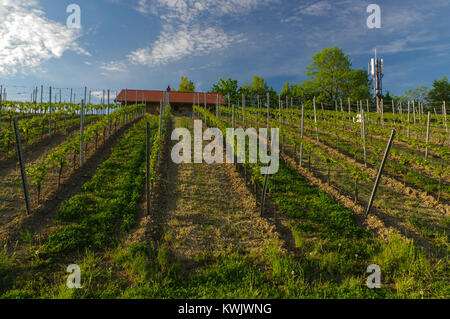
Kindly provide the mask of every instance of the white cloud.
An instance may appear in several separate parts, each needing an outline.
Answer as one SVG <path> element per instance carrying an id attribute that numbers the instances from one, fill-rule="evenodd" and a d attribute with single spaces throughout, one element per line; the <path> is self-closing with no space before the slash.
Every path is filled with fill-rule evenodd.
<path id="1" fill-rule="evenodd" d="M 323 16 L 327 14 L 332 8 L 331 4 L 326 1 L 320 1 L 318 2 L 310 5 L 300 10 L 300 12 L 306 15 L 317 16 Z"/>
<path id="2" fill-rule="evenodd" d="M 144 15 L 149 14 L 147 13 L 152 13 L 154 12 L 153 7 L 149 1 L 147 0 L 139 0 L 137 6 L 134 7 L 135 10 Z"/>
<path id="3" fill-rule="evenodd" d="M 130 53 L 128 57 L 130 62 L 134 64 L 141 64 L 149 66 L 156 66 L 179 60 L 184 56 L 195 55 L 201 55 L 208 54 L 214 51 L 226 48 L 233 42 L 242 40 L 242 36 L 238 35 L 230 36 L 221 31 L 216 30 L 211 27 L 205 29 L 201 29 L 197 27 L 191 28 L 185 26 L 176 32 L 168 31 L 162 32 L 158 39 L 151 48 L 142 48 Z"/>
<path id="4" fill-rule="evenodd" d="M 34 0 L 0 0 L 0 74 L 7 75 L 12 75 L 18 73 L 25 73 L 37 68 L 44 62 L 52 58 L 60 58 L 65 51 L 69 50 L 86 55 L 91 55 L 79 46 L 76 41 L 81 35 L 79 30 L 67 28 L 61 24 L 47 19 L 44 12 L 37 8 L 37 2 Z"/>
<path id="5" fill-rule="evenodd" d="M 256 8 L 279 0 L 224 0 L 219 3 L 215 0 L 139 0 L 135 9 L 142 14 L 147 14 L 151 13 L 158 16 L 162 20 L 163 30 L 154 43 L 150 46 L 138 49 L 132 52 L 128 56 L 129 61 L 134 64 L 140 64 L 152 67 L 162 65 L 179 60 L 186 56 L 197 55 L 206 55 L 216 51 L 222 50 L 230 46 L 235 42 L 240 42 L 244 40 L 243 34 L 230 34 L 217 27 L 217 18 L 227 15 L 243 15 Z"/>
<path id="6" fill-rule="evenodd" d="M 173 19 L 177 19 L 184 22 L 192 21 L 202 13 L 215 16 L 220 16 L 234 14 L 246 14 L 255 8 L 264 6 L 270 3 L 277 2 L 280 0 L 223 0 L 219 2 L 216 0 L 139 0 L 135 10 L 143 14 L 147 14 L 152 13 L 159 16 L 164 20 Z"/>
<path id="7" fill-rule="evenodd" d="M 110 72 L 125 72 L 126 70 L 126 66 L 124 62 L 118 61 L 113 61 L 109 62 L 102 62 L 99 68 L 102 70 Z"/>
<path id="8" fill-rule="evenodd" d="M 103 97 L 104 92 L 102 91 L 92 91 L 91 94 L 91 96 L 95 98 L 102 99 Z M 107 98 L 107 92 L 105 92 L 105 98 Z"/>

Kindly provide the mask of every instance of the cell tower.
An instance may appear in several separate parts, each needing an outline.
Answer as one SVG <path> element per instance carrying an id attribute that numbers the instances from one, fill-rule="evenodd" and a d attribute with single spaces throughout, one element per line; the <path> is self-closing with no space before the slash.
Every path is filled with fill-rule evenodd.
<path id="1" fill-rule="evenodd" d="M 377 112 L 381 111 L 380 110 L 380 98 L 382 95 L 382 79 L 384 75 L 384 63 L 383 58 L 379 59 L 377 57 L 377 53 L 375 48 L 375 57 L 370 59 L 372 60 L 368 63 L 368 73 L 373 77 L 374 81 L 373 80 L 374 86 L 374 95 L 376 99 L 377 107 Z"/>

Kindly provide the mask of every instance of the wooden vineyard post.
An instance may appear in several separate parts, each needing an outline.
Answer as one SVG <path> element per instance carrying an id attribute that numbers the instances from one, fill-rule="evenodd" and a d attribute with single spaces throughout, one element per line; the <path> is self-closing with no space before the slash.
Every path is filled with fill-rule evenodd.
<path id="1" fill-rule="evenodd" d="M 125 108 L 127 108 L 128 104 L 128 91 L 129 90 L 125 89 Z M 125 122 L 126 123 L 127 121 L 127 117 L 126 112 L 124 116 Z"/>
<path id="2" fill-rule="evenodd" d="M 258 110 L 257 114 L 258 118 L 258 122 L 259 122 L 259 118 L 261 113 L 260 110 L 260 97 L 261 96 L 257 95 L 257 104 Z M 259 125 L 258 126 L 259 128 Z"/>
<path id="3" fill-rule="evenodd" d="M 281 131 L 281 97 L 279 94 L 279 128 Z"/>
<path id="4" fill-rule="evenodd" d="M 52 135 L 52 129 L 51 125 L 52 117 L 51 119 L 52 113 L 52 108 L 51 104 L 52 100 L 52 87 L 50 87 L 49 90 L 49 137 L 53 136 Z"/>
<path id="5" fill-rule="evenodd" d="M 136 90 L 136 98 L 135 105 L 137 111 L 138 103 L 138 90 Z"/>
<path id="6" fill-rule="evenodd" d="M 195 93 L 193 96 L 193 104 L 192 108 L 191 117 L 192 119 L 194 117 L 194 113 L 195 99 Z"/>
<path id="7" fill-rule="evenodd" d="M 378 95 L 376 97 L 376 112 L 379 113 L 380 111 L 380 99 Z"/>
<path id="8" fill-rule="evenodd" d="M 161 99 L 160 103 L 160 107 L 159 130 L 159 140 L 161 144 L 162 127 L 162 118 L 163 106 L 163 102 Z M 159 148 L 158 157 L 158 165 L 160 162 L 160 156 L 161 148 Z"/>
<path id="9" fill-rule="evenodd" d="M 280 140 L 280 147 L 282 150 L 283 146 L 283 134 L 281 134 L 282 124 L 282 114 L 283 102 L 281 101 L 281 97 L 280 95 L 279 102 L 279 122 Z"/>
<path id="10" fill-rule="evenodd" d="M 314 118 L 316 134 L 316 139 L 319 144 L 319 134 L 317 120 L 317 115 L 316 104 L 315 97 L 313 98 L 314 114 Z"/>
<path id="11" fill-rule="evenodd" d="M 41 85 L 41 90 L 40 105 L 40 117 L 42 117 L 42 113 L 43 97 L 43 85 Z"/>
<path id="12" fill-rule="evenodd" d="M 232 104 L 232 121 L 233 135 L 235 131 L 235 104 Z M 236 165 L 236 158 L 234 152 L 233 153 L 233 164 Z M 234 148 L 235 143 L 234 138 L 234 134 L 233 137 L 233 142 L 232 140 L 233 146 L 233 150 Z"/>
<path id="13" fill-rule="evenodd" d="M 304 130 L 304 105 L 302 102 L 301 119 L 301 138 L 300 149 L 300 153 L 299 164 L 301 168 L 302 166 L 303 152 L 303 148 Z"/>
<path id="14" fill-rule="evenodd" d="M 261 207 L 260 215 L 261 217 L 263 216 L 265 201 L 266 194 L 268 181 L 269 176 L 269 172 L 270 164 L 269 162 L 265 176 L 264 185 L 262 194 Z"/>
<path id="15" fill-rule="evenodd" d="M 83 142 L 84 136 L 84 105 L 85 101 L 83 100 L 81 100 L 81 110 L 80 119 L 81 117 L 80 124 L 80 138 L 80 168 L 82 168 L 84 164 L 84 141 Z"/>
<path id="16" fill-rule="evenodd" d="M 376 177 L 374 185 L 365 214 L 367 216 L 371 209 L 373 204 L 373 201 L 375 197 L 379 182 L 380 182 L 383 170 L 391 147 L 396 134 L 396 130 L 394 129 L 393 129 L 389 140 L 381 163 Z"/>
<path id="17" fill-rule="evenodd" d="M 429 110 L 427 120 L 427 124 L 426 141 L 425 157 L 425 161 L 428 161 L 428 146 L 429 142 L 430 128 L 430 117 L 431 113 Z"/>
<path id="18" fill-rule="evenodd" d="M 270 95 L 271 94 L 267 93 L 267 128 L 269 131 L 269 123 L 270 107 Z"/>
<path id="19" fill-rule="evenodd" d="M 163 106 L 163 102 L 161 99 L 160 104 L 160 114 L 159 118 L 160 116 L 159 123 L 159 138 L 161 138 L 162 130 L 162 114 Z"/>
<path id="20" fill-rule="evenodd" d="M 233 132 L 235 129 L 235 106 L 233 103 L 232 108 L 232 120 Z"/>
<path id="21" fill-rule="evenodd" d="M 1 130 L 1 120 L 2 104 L 2 94 L 3 86 L 0 86 L 0 132 Z"/>
<path id="22" fill-rule="evenodd" d="M 19 130 L 18 119 L 16 118 L 15 117 L 13 121 L 14 125 L 14 129 L 16 141 L 18 159 L 19 159 L 20 168 L 23 188 L 26 206 L 27 214 L 31 213 L 29 197 L 28 186 L 26 176 L 25 165 L 22 150 L 20 134 Z"/>
<path id="23" fill-rule="evenodd" d="M 422 109 L 422 105 L 420 101 L 418 101 L 418 108 L 419 122 L 419 124 L 422 119 L 422 115 L 423 111 Z"/>
<path id="24" fill-rule="evenodd" d="M 349 97 L 348 100 L 348 113 L 350 117 L 351 109 L 351 101 Z"/>
<path id="25" fill-rule="evenodd" d="M 449 132 L 447 122 L 446 105 L 446 101 L 443 101 L 443 116 L 444 126 L 446 130 L 446 131 L 448 134 L 448 143 L 450 146 L 450 130 Z"/>
<path id="26" fill-rule="evenodd" d="M 150 141 L 150 124 L 151 123 L 147 122 L 146 129 L 146 192 L 147 212 L 148 216 L 150 213 L 150 154 L 151 150 Z"/>
<path id="27" fill-rule="evenodd" d="M 367 167 L 366 154 L 366 142 L 365 125 L 365 113 L 362 107 L 361 109 L 361 114 L 362 132 L 363 143 L 364 159 L 364 163 L 365 167 Z"/>
<path id="28" fill-rule="evenodd" d="M 216 117 L 219 118 L 219 96 L 217 93 L 216 104 Z"/>
<path id="29" fill-rule="evenodd" d="M 408 99 L 408 106 L 407 121 L 407 138 L 411 137 L 410 136 L 410 126 L 409 128 L 410 120 L 410 102 Z"/>
<path id="30" fill-rule="evenodd" d="M 111 127 L 110 110 L 110 91 L 109 88 L 107 93 L 108 103 L 107 108 L 108 124 L 108 137 L 110 137 L 111 133 Z"/>
<path id="31" fill-rule="evenodd" d="M 413 123 L 414 127 L 416 123 L 416 118 L 415 114 L 416 115 L 415 100 L 412 101 L 413 109 Z"/>
<path id="32" fill-rule="evenodd" d="M 242 95 L 242 113 L 243 125 L 245 128 L 245 97 L 243 93 Z"/>

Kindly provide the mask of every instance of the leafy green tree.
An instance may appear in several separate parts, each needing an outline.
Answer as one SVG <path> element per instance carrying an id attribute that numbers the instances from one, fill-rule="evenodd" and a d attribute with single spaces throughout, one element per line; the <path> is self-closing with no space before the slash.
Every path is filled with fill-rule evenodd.
<path id="1" fill-rule="evenodd" d="M 280 94 L 283 99 L 287 97 L 292 97 L 293 95 L 293 90 L 294 84 L 290 84 L 289 82 L 286 82 L 283 87 Z"/>
<path id="2" fill-rule="evenodd" d="M 342 91 L 342 95 L 348 98 L 349 97 L 354 101 L 364 100 L 372 98 L 371 91 L 370 86 L 371 88 L 371 81 L 366 71 L 361 69 L 355 69 L 349 71 L 343 81 L 342 87 L 343 87 Z"/>
<path id="3" fill-rule="evenodd" d="M 420 86 L 416 88 L 408 90 L 403 94 L 402 99 L 403 101 L 413 100 L 422 102 L 426 102 L 425 101 L 429 93 L 429 88 L 425 86 Z"/>
<path id="4" fill-rule="evenodd" d="M 434 87 L 428 92 L 427 99 L 428 101 L 434 103 L 439 104 L 443 102 L 441 101 L 449 101 L 450 99 L 450 84 L 445 76 L 439 81 L 435 80 L 434 79 L 432 86 Z"/>
<path id="5" fill-rule="evenodd" d="M 253 94 L 254 95 L 258 95 L 262 96 L 266 95 L 269 90 L 269 86 L 268 85 L 263 78 L 263 77 L 258 76 L 254 76 L 253 78 L 253 82 L 251 83 L 250 88 Z"/>
<path id="6" fill-rule="evenodd" d="M 214 84 L 213 85 L 211 92 L 216 93 L 223 93 L 221 94 L 225 97 L 223 98 L 228 98 L 228 94 L 230 97 L 230 103 L 235 103 L 237 102 L 238 94 L 238 84 L 237 80 L 232 80 L 231 78 L 227 78 L 226 80 L 219 78 L 218 82 Z"/>
<path id="7" fill-rule="evenodd" d="M 187 77 L 181 77 L 181 80 L 178 91 L 181 92 L 194 92 L 195 90 L 195 86 L 193 82 L 191 81 L 189 81 Z"/>
<path id="8" fill-rule="evenodd" d="M 334 104 L 334 100 L 341 98 L 346 98 L 350 97 L 353 100 L 363 100 L 371 98 L 371 82 L 365 70 L 357 69 L 351 69 L 351 61 L 343 52 L 340 48 L 333 47 L 319 52 L 312 57 L 313 62 L 310 66 L 306 67 L 307 71 L 307 75 L 311 77 L 311 81 L 304 81 L 300 87 L 302 89 L 301 93 L 305 100 L 310 100 L 315 96 L 317 101 L 330 104 Z"/>
<path id="9" fill-rule="evenodd" d="M 312 58 L 313 61 L 311 65 L 306 67 L 308 76 L 310 76 L 315 89 L 318 91 L 319 100 L 325 100 L 330 102 L 342 96 L 342 87 L 348 79 L 351 64 L 349 58 L 344 54 L 342 50 L 336 47 L 333 47 L 328 49 L 324 49 L 316 54 Z"/>
<path id="10" fill-rule="evenodd" d="M 256 104 L 257 98 L 259 95 L 261 99 L 265 99 L 267 93 L 271 91 L 270 90 L 268 85 L 264 79 L 260 76 L 253 76 L 253 80 L 251 84 L 247 83 L 240 87 L 238 91 L 240 96 L 245 95 L 247 101 L 250 103 Z"/>

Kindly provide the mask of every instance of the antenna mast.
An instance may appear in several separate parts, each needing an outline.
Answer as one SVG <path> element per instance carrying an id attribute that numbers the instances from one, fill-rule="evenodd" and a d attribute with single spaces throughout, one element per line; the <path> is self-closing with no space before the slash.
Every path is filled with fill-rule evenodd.
<path id="1" fill-rule="evenodd" d="M 377 112 L 380 112 L 380 98 L 382 95 L 382 79 L 384 75 L 384 63 L 383 58 L 379 59 L 378 60 L 376 49 L 375 47 L 375 57 L 370 60 L 368 67 L 368 73 L 373 77 L 374 81 L 373 80 L 374 86 L 374 95 L 376 99 L 377 107 Z"/>

